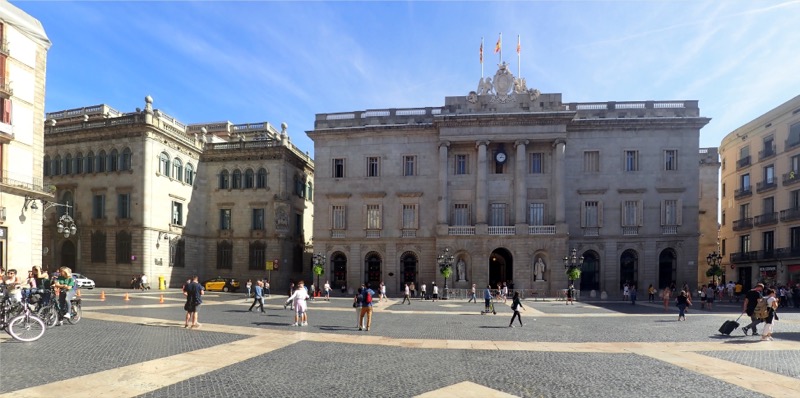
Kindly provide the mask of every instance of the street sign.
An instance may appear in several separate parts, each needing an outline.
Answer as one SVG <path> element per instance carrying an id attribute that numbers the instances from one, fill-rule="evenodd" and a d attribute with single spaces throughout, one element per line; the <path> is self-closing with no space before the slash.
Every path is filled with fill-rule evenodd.
<path id="1" fill-rule="evenodd" d="M 272 271 L 274 266 L 273 263 L 273 261 L 266 261 L 266 270 L 268 271 Z"/>

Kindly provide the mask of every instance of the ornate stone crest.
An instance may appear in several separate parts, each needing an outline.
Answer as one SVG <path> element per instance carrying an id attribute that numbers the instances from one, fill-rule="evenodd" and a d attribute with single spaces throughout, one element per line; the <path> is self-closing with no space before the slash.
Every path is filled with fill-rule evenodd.
<path id="1" fill-rule="evenodd" d="M 507 103 L 513 98 L 508 95 L 512 92 L 514 84 L 514 76 L 508 69 L 508 64 L 504 62 L 498 65 L 499 67 L 494 77 L 494 81 L 495 97 L 490 101 L 492 102 Z"/>

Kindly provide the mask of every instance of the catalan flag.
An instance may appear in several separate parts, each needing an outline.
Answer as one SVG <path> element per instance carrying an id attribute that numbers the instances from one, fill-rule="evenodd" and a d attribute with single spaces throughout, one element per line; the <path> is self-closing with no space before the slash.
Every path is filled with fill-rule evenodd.
<path id="1" fill-rule="evenodd" d="M 483 62 L 483 38 L 480 45 L 479 53 L 480 61 L 481 65 Z"/>
<path id="2" fill-rule="evenodd" d="M 502 34 L 497 40 L 495 48 L 494 53 L 498 53 L 501 51 L 502 43 Z"/>
<path id="3" fill-rule="evenodd" d="M 517 54 L 520 54 L 521 50 L 521 46 L 520 37 L 518 34 L 518 41 L 516 49 Z"/>

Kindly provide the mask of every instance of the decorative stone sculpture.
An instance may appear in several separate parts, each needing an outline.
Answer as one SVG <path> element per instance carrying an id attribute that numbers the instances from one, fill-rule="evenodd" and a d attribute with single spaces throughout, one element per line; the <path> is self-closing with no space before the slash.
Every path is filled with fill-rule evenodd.
<path id="1" fill-rule="evenodd" d="M 465 261 L 461 258 L 456 265 L 457 281 L 466 281 L 465 265 Z"/>
<path id="2" fill-rule="evenodd" d="M 535 277 L 535 281 L 544 281 L 543 275 L 546 270 L 546 265 L 542 259 L 543 258 L 539 257 L 536 262 L 534 266 Z"/>

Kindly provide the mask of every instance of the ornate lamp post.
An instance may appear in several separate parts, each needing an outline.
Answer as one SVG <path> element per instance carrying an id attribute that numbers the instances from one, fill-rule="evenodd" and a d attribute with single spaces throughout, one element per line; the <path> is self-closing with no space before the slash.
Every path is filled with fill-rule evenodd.
<path id="1" fill-rule="evenodd" d="M 319 278 L 324 272 L 324 266 L 326 262 L 326 256 L 321 253 L 317 253 L 312 256 L 313 266 L 313 271 L 315 275 L 316 273 L 317 279 L 317 283 L 315 286 L 316 289 L 319 289 Z M 316 294 L 316 292 L 312 292 L 312 294 Z"/>
<path id="2" fill-rule="evenodd" d="M 447 281 L 448 277 L 452 274 L 452 265 L 454 261 L 454 256 L 450 252 L 450 248 L 445 248 L 442 253 L 437 256 L 437 262 L 439 266 L 440 272 L 444 277 L 445 281 L 443 299 L 447 299 L 448 293 Z"/>
<path id="3" fill-rule="evenodd" d="M 574 280 L 580 278 L 581 272 L 581 268 L 583 264 L 584 260 L 583 256 L 577 256 L 577 251 L 574 247 L 568 255 L 564 257 L 564 265 L 568 279 L 568 287 L 572 285 Z"/>
<path id="4" fill-rule="evenodd" d="M 712 277 L 712 281 L 716 286 L 716 279 L 718 276 L 722 276 L 723 272 L 722 268 L 720 266 L 723 256 L 715 251 L 706 256 L 707 261 L 709 268 L 706 273 L 707 277 Z"/>
<path id="5" fill-rule="evenodd" d="M 46 220 L 46 211 L 53 207 L 62 207 L 66 208 L 65 212 L 59 219 L 56 225 L 57 233 L 59 234 L 63 234 L 64 238 L 68 238 L 77 234 L 77 227 L 74 220 L 69 213 L 73 206 L 69 205 L 69 201 L 65 204 L 61 204 L 54 202 L 49 202 L 29 197 L 26 197 L 23 207 L 23 212 L 29 208 L 35 213 L 38 209 L 36 202 L 38 200 L 42 202 L 43 210 L 43 220 Z"/>

